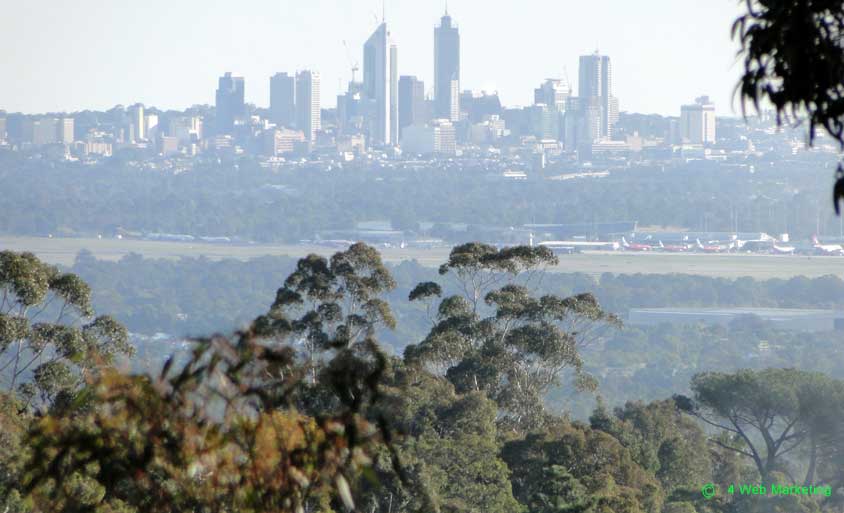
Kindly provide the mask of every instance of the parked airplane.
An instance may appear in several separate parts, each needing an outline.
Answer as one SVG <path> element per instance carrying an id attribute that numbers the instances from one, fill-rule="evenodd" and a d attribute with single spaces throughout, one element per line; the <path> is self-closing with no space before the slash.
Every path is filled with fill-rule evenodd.
<path id="1" fill-rule="evenodd" d="M 659 241 L 659 249 L 666 252 L 685 252 L 689 250 L 689 246 L 685 244 L 677 245 L 664 245 L 662 241 Z"/>
<path id="2" fill-rule="evenodd" d="M 703 245 L 699 239 L 696 239 L 696 247 L 697 249 L 706 253 L 720 253 L 728 250 L 730 247 L 729 245 L 725 246 L 721 245 L 712 245 L 714 244 Z"/>
<path id="3" fill-rule="evenodd" d="M 650 251 L 654 248 L 652 246 L 643 244 L 631 244 L 627 242 L 625 237 L 622 237 L 622 246 L 625 250 L 632 251 Z"/>
<path id="4" fill-rule="evenodd" d="M 796 251 L 796 248 L 792 246 L 780 246 L 776 244 L 773 244 L 772 249 L 772 254 L 789 255 L 794 255 Z"/>
<path id="5" fill-rule="evenodd" d="M 575 252 L 580 251 L 594 251 L 598 250 L 609 251 L 614 251 L 619 249 L 619 244 L 615 242 L 587 241 L 546 241 L 538 243 L 538 245 L 548 247 L 553 250 L 558 247 L 561 251 L 565 251 L 569 248 L 572 248 Z"/>
<path id="6" fill-rule="evenodd" d="M 844 247 L 839 244 L 821 244 L 818 239 L 817 236 L 813 236 L 812 240 L 815 251 L 818 254 L 826 256 L 844 256 Z"/>

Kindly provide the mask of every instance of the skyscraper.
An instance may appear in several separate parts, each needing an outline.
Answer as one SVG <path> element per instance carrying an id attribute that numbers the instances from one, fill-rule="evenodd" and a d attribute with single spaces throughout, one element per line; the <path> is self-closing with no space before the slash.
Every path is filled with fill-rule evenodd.
<path id="1" fill-rule="evenodd" d="M 458 28 L 452 24 L 452 20 L 447 11 L 441 19 L 441 25 L 434 29 L 434 60 L 435 64 L 434 77 L 435 116 L 439 118 L 459 121 L 460 46 L 460 38 Z"/>
<path id="2" fill-rule="evenodd" d="M 364 45 L 363 93 L 368 103 L 369 131 L 370 140 L 374 143 L 387 145 L 395 143 L 398 124 L 397 63 L 397 47 L 390 42 L 390 35 L 386 23 L 382 22 Z"/>
<path id="3" fill-rule="evenodd" d="M 610 137 L 612 133 L 612 125 L 617 121 L 618 109 L 618 101 L 612 95 L 612 77 L 610 57 L 600 55 L 596 50 L 595 54 L 580 57 L 579 66 L 579 81 L 578 96 L 585 99 L 597 97 L 602 111 L 600 133 L 601 137 Z"/>
<path id="4" fill-rule="evenodd" d="M 703 96 L 696 99 L 694 104 L 681 106 L 680 131 L 680 135 L 682 142 L 686 142 L 694 144 L 711 144 L 716 142 L 716 125 L 715 106 L 710 100 L 708 96 Z"/>
<path id="5" fill-rule="evenodd" d="M 145 137 L 149 140 L 155 140 L 158 133 L 158 128 L 159 118 L 157 114 L 145 114 L 144 119 L 144 131 Z"/>
<path id="6" fill-rule="evenodd" d="M 146 139 L 145 130 L 145 124 L 144 105 L 139 103 L 129 108 L 130 123 L 131 127 L 132 138 L 135 141 L 141 141 Z"/>
<path id="7" fill-rule="evenodd" d="M 601 138 L 602 109 L 600 105 L 600 98 L 595 96 L 585 98 L 581 97 L 570 97 L 567 101 L 564 130 L 564 144 L 566 151 L 576 151 L 583 154 L 594 143 Z"/>
<path id="8" fill-rule="evenodd" d="M 295 122 L 295 84 L 294 77 L 285 73 L 277 73 L 270 78 L 270 120 L 280 127 L 293 127 Z"/>
<path id="9" fill-rule="evenodd" d="M 58 135 L 57 133 L 58 142 L 65 144 L 70 144 L 74 142 L 74 118 L 61 118 L 58 123 Z M 0 130 L 0 139 L 2 139 L 2 130 Z"/>
<path id="10" fill-rule="evenodd" d="M 392 43 L 390 45 L 390 134 L 390 139 L 393 144 L 398 144 L 399 140 L 399 131 L 400 123 L 398 107 L 398 50 L 396 44 Z"/>
<path id="11" fill-rule="evenodd" d="M 347 91 L 337 96 L 337 108 L 338 128 L 341 133 L 347 134 L 356 133 L 358 134 L 364 132 L 365 118 L 366 112 L 361 82 L 349 82 Z"/>
<path id="12" fill-rule="evenodd" d="M 296 73 L 296 127 L 303 132 L 306 140 L 312 142 L 316 140 L 316 135 L 321 127 L 320 86 L 320 77 L 319 73 L 306 70 Z"/>
<path id="13" fill-rule="evenodd" d="M 423 124 L 425 120 L 424 112 L 426 107 L 424 93 L 424 83 L 415 76 L 401 76 L 398 82 L 399 106 L 398 110 L 400 123 L 400 129 L 416 124 Z"/>
<path id="14" fill-rule="evenodd" d="M 243 77 L 234 77 L 231 72 L 226 72 L 224 76 L 219 78 L 218 87 L 216 94 L 216 125 L 218 134 L 231 134 L 234 129 L 235 121 L 244 118 L 246 114 L 245 103 L 245 86 Z"/>

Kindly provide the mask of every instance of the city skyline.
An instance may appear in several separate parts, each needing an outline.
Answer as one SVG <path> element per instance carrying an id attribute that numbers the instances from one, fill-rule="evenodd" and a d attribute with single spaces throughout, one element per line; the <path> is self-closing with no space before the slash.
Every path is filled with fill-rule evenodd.
<path id="1" fill-rule="evenodd" d="M 569 7 L 552 31 L 544 17 L 530 16 L 530 4 L 520 11 L 509 6 L 482 7 L 475 1 L 450 2 L 449 13 L 461 30 L 461 90 L 496 90 L 507 105 L 530 105 L 534 86 L 547 78 L 566 78 L 574 84 L 579 57 L 597 49 L 613 58 L 614 94 L 623 98 L 623 111 L 678 115 L 677 106 L 690 98 L 708 93 L 721 113 L 731 113 L 732 93 L 739 66 L 729 66 L 735 61 L 733 45 L 728 36 L 729 24 L 737 8 L 726 1 L 722 7 L 684 5 L 650 17 L 651 28 L 629 8 L 616 1 L 601 2 L 606 16 L 595 21 L 592 6 Z M 29 56 L 4 55 L 4 66 L 21 79 L 0 84 L 0 109 L 30 113 L 105 109 L 117 104 L 129 105 L 139 103 L 162 109 L 182 109 L 194 104 L 214 104 L 212 85 L 225 70 L 247 79 L 246 101 L 262 107 L 269 106 L 269 79 L 276 71 L 308 69 L 321 73 L 323 108 L 333 107 L 337 92 L 345 90 L 353 64 L 363 64 L 359 49 L 381 12 L 369 13 L 381 4 L 356 8 L 328 1 L 314 2 L 332 15 L 323 17 L 309 35 L 303 29 L 289 30 L 298 18 L 314 14 L 312 6 L 295 4 L 285 6 L 288 22 L 279 22 L 279 6 L 260 12 L 268 3 L 258 1 L 252 11 L 231 13 L 227 49 L 215 58 L 211 55 L 226 37 L 208 40 L 203 31 L 220 22 L 208 12 L 196 18 L 197 29 L 181 27 L 183 40 L 170 37 L 165 54 L 156 53 L 160 39 L 171 35 L 179 15 L 155 21 L 155 37 L 148 40 L 135 58 L 138 64 L 121 73 L 127 63 L 119 61 L 109 66 L 111 58 L 104 54 L 94 67 L 86 67 L 87 57 L 51 67 L 52 57 L 36 44 Z M 426 94 L 432 94 L 434 84 L 433 27 L 439 23 L 444 5 L 408 6 L 387 4 L 386 15 L 392 33 L 403 52 L 398 74 L 418 76 L 426 85 Z M 694 52 L 694 44 L 654 45 L 661 32 L 674 31 L 692 16 L 708 28 L 722 27 L 723 38 L 709 30 L 706 52 Z M 22 15 L 19 28 L 5 27 L 7 36 L 26 41 L 37 36 L 30 16 Z M 280 57 L 262 40 L 303 36 L 303 44 L 285 46 L 294 50 Z M 107 4 L 90 23 L 132 11 L 143 15 L 144 8 L 136 6 L 119 9 Z M 164 81 L 169 60 L 192 51 L 194 60 L 181 62 L 181 69 Z M 58 77 L 76 76 L 76 80 L 53 80 L 64 84 L 57 89 L 37 79 L 45 73 Z M 573 18 L 581 17 L 593 30 L 582 37 L 571 27 Z M 502 38 L 490 32 L 492 20 L 515 15 L 512 24 L 498 27 Z M 684 28 L 688 40 L 696 40 L 704 30 L 697 26 Z M 250 37 L 244 36 L 242 24 L 249 20 L 258 24 Z M 544 55 L 542 59 L 520 59 L 519 54 L 529 50 Z M 340 33 L 331 30 L 340 17 L 349 19 Z M 533 23 L 535 31 L 519 28 L 526 19 Z M 654 61 L 657 71 L 641 66 L 644 61 Z M 86 41 L 86 35 L 80 33 L 70 46 Z M 233 54 L 248 48 L 252 53 L 236 58 Z M 546 11 L 559 11 L 559 5 L 546 5 Z M 68 26 L 73 26 L 75 16 L 68 12 Z M 36 58 L 47 62 L 41 67 L 33 64 Z M 676 17 L 685 8 L 690 16 Z M 343 41 L 347 41 L 351 51 L 344 50 Z M 622 18 L 626 29 L 618 30 Z M 674 25 L 664 23 L 673 17 Z M 126 26 L 128 34 L 136 28 Z M 170 10 L 185 10 L 181 5 Z M 312 40 L 320 43 L 309 48 Z M 501 51 L 503 43 L 510 51 Z"/>

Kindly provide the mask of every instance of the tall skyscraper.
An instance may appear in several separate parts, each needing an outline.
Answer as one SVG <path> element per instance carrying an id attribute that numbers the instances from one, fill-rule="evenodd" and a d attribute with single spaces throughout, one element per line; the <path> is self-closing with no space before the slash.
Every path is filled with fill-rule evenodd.
<path id="1" fill-rule="evenodd" d="M 295 123 L 295 78 L 287 73 L 277 73 L 270 78 L 270 120 L 280 127 L 293 127 Z"/>
<path id="2" fill-rule="evenodd" d="M 155 140 L 158 133 L 159 133 L 158 128 L 159 118 L 157 114 L 145 114 L 144 118 L 144 129 L 145 137 L 149 140 Z"/>
<path id="3" fill-rule="evenodd" d="M 234 77 L 231 72 L 226 72 L 224 76 L 219 78 L 218 87 L 216 94 L 216 120 L 217 134 L 231 134 L 234 129 L 235 121 L 241 119 L 245 118 L 246 113 L 245 102 L 245 86 L 243 77 Z"/>
<path id="4" fill-rule="evenodd" d="M 680 131 L 680 135 L 682 142 L 686 142 L 694 144 L 712 144 L 716 142 L 716 125 L 715 106 L 710 100 L 708 96 L 703 96 L 696 99 L 694 104 L 681 106 Z"/>
<path id="5" fill-rule="evenodd" d="M 65 144 L 69 144 L 73 143 L 75 139 L 74 128 L 74 118 L 61 118 L 58 123 L 58 135 L 57 133 L 58 142 Z M 2 139 L 2 130 L 0 130 L 0 139 Z"/>
<path id="6" fill-rule="evenodd" d="M 595 54 L 580 57 L 579 66 L 579 80 L 578 97 L 583 98 L 597 98 L 602 111 L 600 133 L 601 137 L 610 137 L 612 133 L 612 125 L 617 121 L 618 111 L 618 101 L 612 95 L 612 77 L 610 57 L 600 55 L 596 50 Z"/>
<path id="7" fill-rule="evenodd" d="M 397 48 L 390 40 L 390 35 L 386 23 L 382 22 L 364 45 L 363 93 L 368 103 L 369 119 L 369 136 L 372 143 L 389 145 L 396 143 L 398 126 L 397 55 Z"/>
<path id="8" fill-rule="evenodd" d="M 139 103 L 129 108 L 129 113 L 132 137 L 131 138 L 135 141 L 141 141 L 146 139 L 145 130 L 145 124 L 144 105 Z"/>
<path id="9" fill-rule="evenodd" d="M 390 82 L 391 86 L 390 103 L 390 136 L 393 144 L 398 144 L 399 140 L 399 133 L 400 121 L 398 107 L 398 47 L 393 43 L 390 44 Z"/>
<path id="10" fill-rule="evenodd" d="M 319 73 L 306 70 L 296 73 L 296 127 L 304 133 L 306 141 L 315 142 L 317 133 L 321 129 L 320 83 L 320 77 Z"/>
<path id="11" fill-rule="evenodd" d="M 434 29 L 434 60 L 435 64 L 434 79 L 435 116 L 439 118 L 459 121 L 460 61 L 460 38 L 458 28 L 452 24 L 452 20 L 447 11 L 441 19 L 441 25 Z"/>
<path id="12" fill-rule="evenodd" d="M 408 126 L 418 124 L 424 124 L 425 120 L 425 108 L 424 83 L 415 76 L 401 76 L 398 82 L 399 106 L 398 110 L 401 130 Z"/>

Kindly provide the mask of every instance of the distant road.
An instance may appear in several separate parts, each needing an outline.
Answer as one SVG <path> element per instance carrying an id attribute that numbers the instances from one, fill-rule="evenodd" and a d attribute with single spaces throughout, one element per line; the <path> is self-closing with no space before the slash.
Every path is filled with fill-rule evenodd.
<path id="1" fill-rule="evenodd" d="M 587 253 L 560 256 L 560 264 L 555 270 L 562 272 L 578 272 L 594 275 L 605 273 L 628 274 L 664 274 L 675 273 L 734 278 L 744 276 L 764 279 L 800 276 L 815 277 L 832 274 L 844 277 L 844 258 L 809 256 L 793 256 L 738 254 L 641 253 L 618 252 L 591 252 Z M 206 257 L 213 260 L 229 258 L 247 260 L 263 256 L 289 256 L 298 258 L 311 253 L 330 255 L 339 250 L 331 247 L 304 245 L 250 245 L 185 242 L 170 242 L 127 239 L 0 237 L 0 250 L 31 251 L 47 262 L 70 266 L 81 249 L 88 249 L 99 259 L 115 261 L 133 252 L 148 258 L 177 259 L 183 257 Z M 425 266 L 438 266 L 446 260 L 449 249 L 419 249 L 379 248 L 383 258 L 392 263 L 414 259 Z"/>

